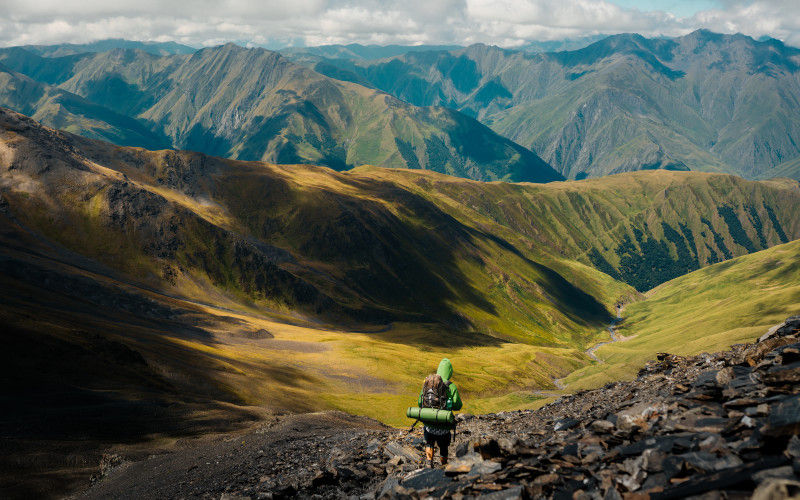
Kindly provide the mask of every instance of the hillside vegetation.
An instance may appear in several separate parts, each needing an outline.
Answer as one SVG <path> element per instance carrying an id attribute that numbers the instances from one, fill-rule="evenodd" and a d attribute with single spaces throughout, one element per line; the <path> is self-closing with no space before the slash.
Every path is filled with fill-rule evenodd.
<path id="1" fill-rule="evenodd" d="M 588 181 L 538 184 L 483 183 L 426 172 L 364 166 L 344 173 L 321 167 L 226 160 L 192 152 L 121 147 L 50 129 L 10 110 L 0 109 L 0 319 L 4 325 L 2 376 L 15 387 L 6 419 L 13 454 L 3 459 L 12 477 L 43 484 L 34 491 L 45 494 L 58 476 L 62 490 L 95 468 L 101 450 L 116 443 L 157 439 L 166 444 L 186 433 L 228 431 L 273 412 L 341 409 L 400 425 L 424 378 L 445 355 L 455 363 L 459 386 L 473 413 L 531 407 L 546 401 L 558 380 L 594 363 L 585 350 L 606 337 L 614 303 L 640 297 L 633 287 L 599 270 L 590 255 L 624 247 L 623 258 L 605 260 L 610 272 L 625 276 L 630 262 L 639 262 L 654 275 L 670 272 L 688 255 L 677 249 L 716 245 L 736 254 L 798 237 L 800 222 L 797 181 L 748 181 L 732 176 L 682 172 L 643 172 Z M 706 220 L 707 232 L 682 230 L 683 244 L 667 228 L 683 220 Z"/>
<path id="2" fill-rule="evenodd" d="M 568 179 L 645 169 L 720 171 L 752 178 L 773 176 L 772 170 L 782 163 L 800 156 L 798 61 L 799 50 L 776 40 L 756 41 L 744 35 L 725 35 L 699 30 L 688 35 L 669 39 L 648 39 L 634 33 L 610 36 L 578 50 L 535 54 L 480 45 L 449 51 L 413 52 L 380 60 L 340 59 L 304 60 L 318 71 L 334 77 L 379 88 L 413 104 L 447 106 L 475 117 L 497 132 L 537 152 Z"/>
<path id="3" fill-rule="evenodd" d="M 39 82 L 24 75 L 10 70 L 0 63 L 0 103 L 30 116 L 40 122 L 80 135 L 109 141 L 121 145 L 160 149 L 169 146 L 169 140 L 164 136 L 151 130 L 139 121 L 91 102 L 77 95 L 54 86 Z"/>
<path id="4" fill-rule="evenodd" d="M 751 341 L 787 317 L 800 314 L 800 240 L 706 267 L 670 281 L 648 292 L 644 300 L 630 304 L 625 309 L 624 320 L 618 331 L 627 340 L 598 348 L 596 355 L 606 362 L 576 371 L 565 380 L 571 389 L 595 387 L 609 381 L 633 377 L 642 365 L 657 353 L 662 352 L 684 355 L 725 350 L 732 344 Z"/>
<path id="5" fill-rule="evenodd" d="M 730 175 L 660 171 L 636 172 L 577 182 L 553 183 L 545 186 L 496 183 L 477 183 L 439 176 L 413 174 L 409 172 L 372 170 L 370 176 L 390 179 L 429 199 L 462 220 L 472 220 L 486 224 L 497 224 L 507 231 L 506 237 L 533 252 L 557 255 L 592 266 L 643 291 L 703 266 L 800 238 L 800 222 L 797 209 L 800 204 L 800 182 L 789 180 L 754 182 Z"/>
<path id="6" fill-rule="evenodd" d="M 39 114 L 43 124 L 70 129 L 88 136 L 131 146 L 131 140 L 117 140 L 116 135 L 127 137 L 115 122 L 107 124 L 114 130 L 102 132 L 81 126 L 81 122 L 101 120 L 105 115 L 121 115 L 174 147 L 243 160 L 262 160 L 283 163 L 311 163 L 341 170 L 364 164 L 392 167 L 425 168 L 453 175 L 477 179 L 543 182 L 564 179 L 533 152 L 499 135 L 473 119 L 449 108 L 413 106 L 382 92 L 327 77 L 292 62 L 277 53 L 261 49 L 248 49 L 229 44 L 186 54 L 158 56 L 139 50 L 113 50 L 45 58 L 21 48 L 0 49 L 0 64 L 58 92 L 65 91 L 93 104 L 95 108 L 54 120 L 27 92 L 0 99 L 0 104 L 31 114 Z"/>
<path id="7" fill-rule="evenodd" d="M 266 314 L 273 321 L 303 324 L 316 321 L 344 329 L 388 330 L 370 349 L 355 348 L 356 358 L 381 364 L 398 355 L 396 345 L 382 355 L 381 343 L 407 344 L 409 359 L 420 359 L 418 349 L 424 344 L 505 346 L 524 344 L 528 356 L 545 348 L 561 349 L 561 354 L 542 362 L 557 371 L 589 360 L 581 353 L 603 335 L 614 302 L 635 300 L 637 293 L 615 275 L 642 289 L 686 270 L 713 262 L 715 248 L 738 255 L 800 236 L 800 191 L 795 181 L 752 182 L 725 175 L 667 172 L 644 172 L 598 180 L 540 185 L 475 182 L 436 174 L 366 167 L 343 174 L 324 168 L 223 160 L 195 153 L 122 148 L 47 129 L 20 115 L 2 111 L 3 203 L 17 225 L 117 273 L 111 276 L 193 301 Z M 537 385 L 551 384 L 540 370 Z M 694 230 L 680 221 L 705 225 Z"/>

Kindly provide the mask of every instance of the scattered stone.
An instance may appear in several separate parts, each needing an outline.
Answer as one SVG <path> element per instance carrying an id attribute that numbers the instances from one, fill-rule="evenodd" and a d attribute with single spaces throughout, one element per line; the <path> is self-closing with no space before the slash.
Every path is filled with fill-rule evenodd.
<path id="1" fill-rule="evenodd" d="M 486 460 L 474 464 L 469 473 L 471 475 L 488 475 L 500 470 L 503 466 L 501 464 L 490 460 Z"/>
<path id="2" fill-rule="evenodd" d="M 555 422 L 553 429 L 556 431 L 561 431 L 570 429 L 579 423 L 579 421 L 575 419 L 569 418 L 564 418 L 566 419 L 561 419 Z"/>
<path id="3" fill-rule="evenodd" d="M 418 469 L 406 475 L 400 483 L 405 488 L 413 490 L 423 490 L 445 486 L 452 480 L 445 475 L 445 471 L 441 469 L 429 469 Z"/>
<path id="4" fill-rule="evenodd" d="M 391 459 L 398 460 L 398 463 L 416 463 L 420 461 L 420 454 L 412 448 L 399 444 L 400 443 L 390 441 L 385 444 L 384 449 L 384 453 Z"/>
<path id="5" fill-rule="evenodd" d="M 762 343 L 771 338 L 776 337 L 780 337 L 792 335 L 797 335 L 800 330 L 800 316 L 793 316 L 788 318 L 782 323 L 773 327 L 765 334 L 759 338 L 759 343 Z"/>
<path id="6" fill-rule="evenodd" d="M 589 426 L 593 431 L 597 433 L 609 433 L 613 431 L 615 427 L 615 424 L 607 420 L 596 420 Z"/>
<path id="7" fill-rule="evenodd" d="M 479 455 L 472 453 L 474 454 L 463 455 L 462 457 L 458 457 L 450 461 L 447 465 L 445 469 L 446 474 L 451 476 L 469 473 L 473 468 L 475 466 L 484 461 Z"/>
<path id="8" fill-rule="evenodd" d="M 563 396 L 537 410 L 511 411 L 496 414 L 459 416 L 458 432 L 447 467 L 421 468 L 424 445 L 419 427 L 412 434 L 388 429 L 358 436 L 343 435 L 332 442 L 322 438 L 298 442 L 291 431 L 291 451 L 275 457 L 272 449 L 258 455 L 260 470 L 249 483 L 237 478 L 205 498 L 219 498 L 220 492 L 254 498 L 435 498 L 439 497 L 501 499 L 534 498 L 586 500 L 673 499 L 691 497 L 699 499 L 748 498 L 771 500 L 800 494 L 800 315 L 774 328 L 757 343 L 733 346 L 729 351 L 688 357 L 661 354 L 641 370 L 636 380 L 608 384 L 600 389 Z"/>
<path id="9" fill-rule="evenodd" d="M 786 454 L 790 457 L 796 459 L 800 459 L 800 437 L 797 436 L 799 435 L 795 435 L 790 438 L 786 450 Z"/>
<path id="10" fill-rule="evenodd" d="M 522 486 L 513 486 L 513 487 L 491 493 L 484 494 L 477 497 L 478 500 L 515 500 L 523 498 L 523 490 Z"/>
<path id="11" fill-rule="evenodd" d="M 771 436 L 786 435 L 796 435 L 800 434 L 800 395 L 787 398 L 770 406 L 767 426 L 764 428 L 764 433 Z"/>
<path id="12" fill-rule="evenodd" d="M 796 480 L 778 479 L 769 479 L 758 485 L 751 498 L 753 500 L 770 500 L 793 499 L 800 497 L 800 482 Z"/>

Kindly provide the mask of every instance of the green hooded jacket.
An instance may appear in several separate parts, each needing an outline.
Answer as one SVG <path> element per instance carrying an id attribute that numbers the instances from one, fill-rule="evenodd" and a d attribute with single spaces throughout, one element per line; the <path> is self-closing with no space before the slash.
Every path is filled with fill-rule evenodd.
<path id="1" fill-rule="evenodd" d="M 462 401 L 455 383 L 450 382 L 449 387 L 449 395 L 447 409 L 454 411 L 459 411 L 462 407 Z M 440 363 L 437 370 L 437 374 L 441 376 L 444 381 L 449 381 L 453 374 L 453 369 L 452 364 L 448 358 L 443 358 Z M 418 406 L 422 407 L 423 394 L 421 390 L 418 400 Z M 447 426 L 428 425 L 430 427 L 443 428 L 447 428 Z"/>

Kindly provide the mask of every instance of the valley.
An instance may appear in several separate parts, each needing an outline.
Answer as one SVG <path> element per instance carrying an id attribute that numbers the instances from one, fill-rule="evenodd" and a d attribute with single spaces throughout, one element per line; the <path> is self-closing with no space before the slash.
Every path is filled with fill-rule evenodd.
<path id="1" fill-rule="evenodd" d="M 336 409 L 405 426 L 404 408 L 416 397 L 420 380 L 444 357 L 452 359 L 460 389 L 472 414 L 538 407 L 553 400 L 562 379 L 569 391 L 629 376 L 667 344 L 685 343 L 687 353 L 727 347 L 797 308 L 794 243 L 780 244 L 800 237 L 800 185 L 790 180 L 748 181 L 731 175 L 662 171 L 639 172 L 588 180 L 542 184 L 483 183 L 429 172 L 364 166 L 343 173 L 321 167 L 233 161 L 190 152 L 122 147 L 48 128 L 12 111 L 0 109 L 0 273 L 5 331 L 4 378 L 11 388 L 3 394 L 15 409 L 4 420 L 2 433 L 14 451 L 3 465 L 5 494 L 48 496 L 82 487 L 108 449 L 139 458 L 156 449 L 169 451 L 191 436 L 225 436 L 286 413 Z M 741 309 L 721 309 L 728 321 L 700 317 L 689 341 L 674 300 L 712 304 L 716 294 L 728 293 L 730 281 L 738 282 Z M 627 303 L 620 333 L 632 339 L 603 346 L 618 302 Z M 769 314 L 746 313 L 770 296 L 779 306 Z M 755 294 L 754 282 L 774 296 Z M 694 305 L 678 308 L 691 316 Z"/>
<path id="2" fill-rule="evenodd" d="M 566 379 L 574 389 L 596 387 L 606 382 L 633 377 L 640 366 L 658 352 L 667 352 L 682 355 L 723 350 L 732 344 L 746 342 L 787 316 L 797 314 L 800 301 L 800 241 L 793 242 L 713 265 L 674 279 L 647 292 L 643 300 L 630 304 L 618 331 L 621 336 L 631 336 L 627 341 L 599 348 L 597 354 L 606 362 L 606 366 L 587 367 L 570 374 Z"/>

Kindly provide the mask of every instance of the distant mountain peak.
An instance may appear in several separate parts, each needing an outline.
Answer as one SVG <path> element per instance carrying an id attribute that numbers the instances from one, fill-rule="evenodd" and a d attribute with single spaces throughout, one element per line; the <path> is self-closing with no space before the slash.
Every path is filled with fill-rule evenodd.
<path id="1" fill-rule="evenodd" d="M 114 49 L 137 49 L 155 55 L 191 54 L 198 49 L 172 41 L 165 42 L 128 40 L 120 38 L 110 38 L 82 44 L 74 44 L 70 43 L 49 45 L 28 45 L 22 47 L 38 55 L 46 57 L 54 57 L 87 53 L 105 52 Z"/>

